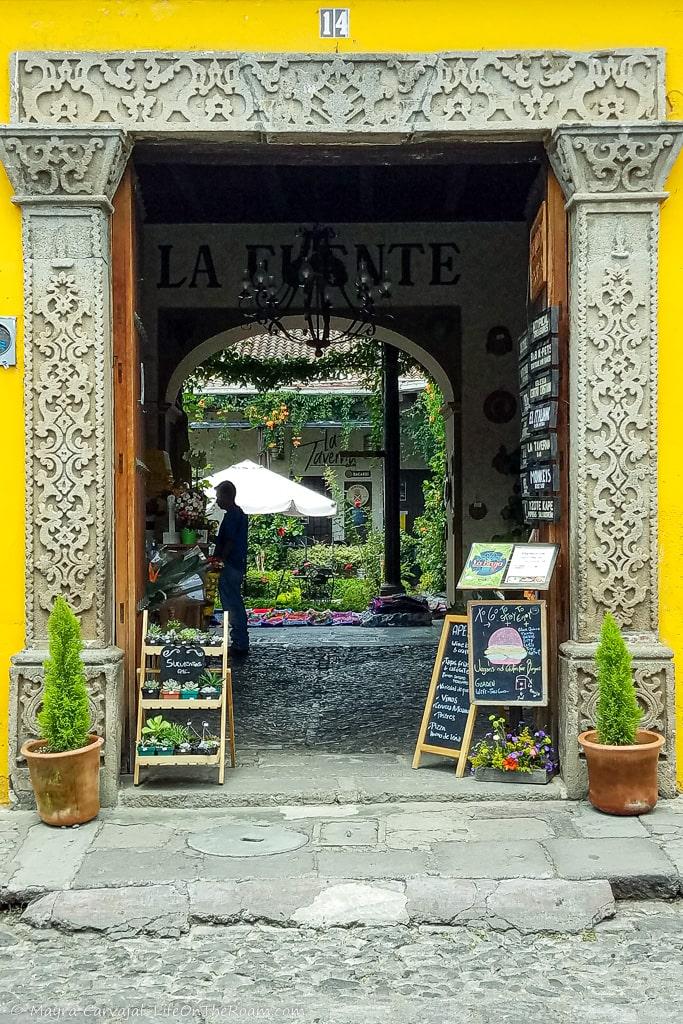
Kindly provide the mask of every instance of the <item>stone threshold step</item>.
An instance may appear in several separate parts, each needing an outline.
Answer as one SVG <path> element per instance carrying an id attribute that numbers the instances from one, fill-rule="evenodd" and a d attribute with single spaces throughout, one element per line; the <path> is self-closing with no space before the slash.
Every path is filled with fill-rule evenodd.
<path id="1" fill-rule="evenodd" d="M 422 875 L 405 880 L 329 881 L 318 879 L 280 879 L 272 881 L 214 881 L 58 891 L 38 897 L 22 912 L 21 923 L 36 928 L 52 928 L 68 932 L 89 931 L 106 934 L 111 938 L 126 938 L 141 934 L 176 938 L 195 925 L 265 924 L 316 929 L 410 925 L 458 926 L 499 931 L 514 929 L 522 933 L 581 933 L 614 916 L 617 909 L 610 885 L 606 880 L 572 881 L 561 879 L 514 879 L 498 881 L 442 878 Z"/>
<path id="2" fill-rule="evenodd" d="M 566 790 L 560 778 L 543 786 L 478 782 L 473 779 L 459 779 L 439 773 L 435 779 L 428 778 L 430 773 L 411 772 L 405 780 L 399 772 L 393 777 L 332 779 L 328 781 L 301 773 L 293 777 L 290 771 L 261 773 L 249 768 L 250 778 L 236 774 L 233 780 L 228 768 L 224 785 L 173 776 L 175 782 L 151 780 L 135 786 L 126 778 L 118 793 L 119 807 L 202 808 L 276 806 L 296 804 L 311 805 L 363 804 L 419 802 L 466 802 L 517 801 L 542 802 L 567 800 Z"/>

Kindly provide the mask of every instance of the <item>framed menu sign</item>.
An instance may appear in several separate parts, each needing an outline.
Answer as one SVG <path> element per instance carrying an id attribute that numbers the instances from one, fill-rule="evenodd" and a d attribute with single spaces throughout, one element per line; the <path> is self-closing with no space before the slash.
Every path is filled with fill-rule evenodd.
<path id="1" fill-rule="evenodd" d="M 474 706 L 545 706 L 548 702 L 547 646 L 546 635 L 546 605 L 544 601 L 473 601 L 468 603 L 469 635 L 469 668 L 470 700 Z"/>
<path id="2" fill-rule="evenodd" d="M 463 616 L 447 615 L 444 620 L 441 637 L 426 701 L 413 759 L 412 768 L 419 768 L 422 755 L 426 752 L 458 760 L 457 774 L 460 778 L 464 775 L 474 724 L 476 711 L 470 706 L 468 667 L 468 619 Z"/>
<path id="3" fill-rule="evenodd" d="M 545 590 L 549 588 L 559 549 L 557 544 L 537 543 L 533 544 L 515 544 L 505 576 L 504 587 L 511 589 L 528 590 Z"/>

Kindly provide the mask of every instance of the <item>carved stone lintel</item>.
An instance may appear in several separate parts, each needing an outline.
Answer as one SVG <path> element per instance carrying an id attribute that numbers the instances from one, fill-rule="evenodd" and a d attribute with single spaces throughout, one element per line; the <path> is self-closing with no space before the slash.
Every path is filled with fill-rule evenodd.
<path id="1" fill-rule="evenodd" d="M 646 121 L 666 116 L 664 92 L 664 52 L 650 49 L 603 52 L 523 51 L 368 54 L 140 52 L 63 53 L 23 52 L 14 56 L 12 121 L 56 125 L 92 123 L 122 125 L 138 134 L 193 131 L 278 136 L 295 132 L 363 137 L 370 133 L 406 137 L 425 132 L 491 131 L 496 132 L 547 131 L 561 122 L 593 122 Z"/>
<path id="2" fill-rule="evenodd" d="M 104 806 L 114 806 L 117 801 L 122 729 L 123 667 L 123 653 L 115 648 L 84 650 L 84 660 L 89 695 L 92 729 L 105 739 L 100 780 L 101 799 Z M 28 650 L 12 658 L 10 713 L 10 777 L 13 790 L 21 803 L 32 802 L 32 793 L 26 764 L 19 751 L 24 741 L 38 736 L 37 715 L 42 705 L 43 667 L 47 651 Z"/>
<path id="3" fill-rule="evenodd" d="M 577 737 L 580 732 L 594 727 L 597 698 L 595 655 L 597 644 L 582 644 L 571 642 L 563 645 L 560 660 L 560 705 L 563 711 L 560 723 L 559 752 L 563 778 L 570 798 L 584 798 L 587 793 L 587 775 L 585 761 L 578 748 Z M 633 674 L 639 701 L 643 710 L 642 727 L 661 732 L 666 739 L 659 765 L 659 785 L 663 797 L 676 796 L 675 733 L 673 653 L 663 645 L 627 635 L 626 639 L 633 658 Z"/>

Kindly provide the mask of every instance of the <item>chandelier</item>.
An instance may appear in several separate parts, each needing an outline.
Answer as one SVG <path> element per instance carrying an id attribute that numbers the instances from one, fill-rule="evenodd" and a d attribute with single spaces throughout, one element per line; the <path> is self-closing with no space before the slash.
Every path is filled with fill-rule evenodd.
<path id="1" fill-rule="evenodd" d="M 304 341 L 313 348 L 318 358 L 331 343 L 373 336 L 376 328 L 377 307 L 375 301 L 391 298 L 391 283 L 386 271 L 378 283 L 374 281 L 365 260 L 359 260 L 354 284 L 356 303 L 349 296 L 349 274 L 332 241 L 337 236 L 331 227 L 317 224 L 309 228 L 301 228 L 296 234 L 301 240 L 297 256 L 287 266 L 283 280 L 279 283 L 273 274 L 268 273 L 265 261 L 260 260 L 253 275 L 245 269 L 238 305 L 248 321 L 258 324 L 274 335 L 281 334 L 291 340 L 302 337 L 300 330 L 288 330 L 282 321 L 298 294 L 303 299 Z M 331 329 L 332 317 L 347 321 L 346 326 L 337 322 Z"/>

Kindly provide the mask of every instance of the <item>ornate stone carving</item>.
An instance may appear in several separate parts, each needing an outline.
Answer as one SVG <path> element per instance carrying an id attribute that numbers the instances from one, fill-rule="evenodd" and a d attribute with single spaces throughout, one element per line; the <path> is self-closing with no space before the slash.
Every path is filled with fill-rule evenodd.
<path id="1" fill-rule="evenodd" d="M 682 143 L 682 125 L 664 122 L 658 125 L 624 126 L 617 131 L 592 126 L 557 129 L 549 151 L 554 166 L 570 197 L 572 245 L 570 329 L 571 337 L 571 402 L 572 636 L 579 641 L 596 638 L 604 612 L 612 610 L 623 627 L 658 635 L 657 515 L 657 296 L 658 207 L 666 177 Z"/>
<path id="2" fill-rule="evenodd" d="M 52 197 L 64 200 L 70 197 L 103 197 L 110 200 L 119 182 L 130 152 L 130 145 L 121 130 L 104 128 L 95 132 L 76 129 L 64 129 L 52 132 L 35 128 L 13 128 L 0 126 L 0 157 L 6 168 L 18 200 L 22 201 L 29 198 Z"/>
<path id="3" fill-rule="evenodd" d="M 663 122 L 651 125 L 631 125 L 621 130 L 610 131 L 601 126 L 587 126 L 583 128 L 559 128 L 554 134 L 549 150 L 552 163 L 569 199 L 577 193 L 583 195 L 607 195 L 613 198 L 628 196 L 636 198 L 660 193 L 680 149 L 681 125 Z"/>
<path id="4" fill-rule="evenodd" d="M 129 148 L 121 131 L 105 129 L 103 134 L 68 128 L 58 135 L 33 128 L 0 129 L 0 151 L 24 209 L 26 462 L 27 468 L 27 568 L 26 587 L 28 644 L 45 640 L 46 619 L 55 597 L 63 593 L 80 617 L 86 642 L 104 645 L 111 641 L 110 609 L 111 571 L 111 370 L 108 281 L 108 215 L 106 207 L 121 176 Z"/>
<path id="5" fill-rule="evenodd" d="M 473 52 L 430 54 L 265 54 L 141 52 L 82 53 L 78 54 L 20 53 L 15 56 L 12 120 L 50 125 L 112 123 L 142 132 L 161 129 L 175 131 L 192 129 L 249 132 L 413 132 L 440 130 L 509 130 L 549 129 L 564 121 L 612 122 L 650 120 L 665 116 L 663 81 L 663 53 L 658 50 L 627 50 L 608 53 L 528 52 Z"/>

